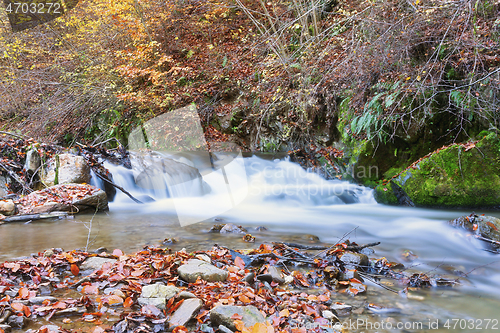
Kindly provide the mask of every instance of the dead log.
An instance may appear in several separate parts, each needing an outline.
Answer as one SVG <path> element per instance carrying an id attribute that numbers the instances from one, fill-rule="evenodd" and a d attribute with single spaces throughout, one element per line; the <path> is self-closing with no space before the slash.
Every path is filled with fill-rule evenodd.
<path id="1" fill-rule="evenodd" d="M 19 215 L 11 216 L 7 217 L 0 221 L 0 225 L 8 223 L 17 222 L 25 222 L 29 221 L 45 219 L 54 218 L 60 218 L 65 217 L 69 214 L 66 212 L 52 212 L 50 213 L 33 214 Z"/>

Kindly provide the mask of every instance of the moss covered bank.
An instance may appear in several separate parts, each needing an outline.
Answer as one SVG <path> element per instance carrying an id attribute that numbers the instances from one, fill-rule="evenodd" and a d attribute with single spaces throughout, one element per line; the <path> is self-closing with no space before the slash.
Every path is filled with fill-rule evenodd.
<path id="1" fill-rule="evenodd" d="M 415 205 L 420 207 L 471 208 L 479 207 L 486 208 L 500 207 L 500 139 L 496 133 L 483 131 L 480 135 L 480 140 L 463 144 L 455 144 L 439 149 L 418 161 L 385 184 L 378 185 L 375 190 L 375 197 L 378 202 L 388 204 L 399 204 L 395 191 L 399 186 L 407 195 Z"/>

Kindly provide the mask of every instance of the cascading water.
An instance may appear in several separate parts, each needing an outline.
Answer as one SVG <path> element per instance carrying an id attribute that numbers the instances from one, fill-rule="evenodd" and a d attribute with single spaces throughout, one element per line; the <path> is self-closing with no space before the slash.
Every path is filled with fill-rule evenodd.
<path id="1" fill-rule="evenodd" d="M 126 252 L 138 250 L 145 244 L 153 245 L 161 243 L 165 238 L 176 238 L 179 242 L 167 245 L 176 250 L 185 248 L 189 251 L 211 247 L 215 243 L 232 248 L 249 248 L 264 242 L 282 241 L 309 242 L 310 238 L 300 238 L 307 234 L 317 235 L 323 244 L 334 244 L 344 235 L 359 244 L 381 241 L 370 257 L 385 257 L 393 261 L 403 261 L 402 252 L 410 249 L 418 258 L 406 266 L 412 271 L 444 275 L 461 280 L 462 286 L 450 289 L 435 289 L 414 291 L 416 299 L 403 299 L 374 285 L 370 286 L 367 302 L 374 301 L 401 308 L 398 320 L 437 318 L 442 322 L 451 319 L 480 319 L 497 318 L 500 305 L 500 258 L 482 249 L 482 245 L 478 240 L 467 238 L 464 232 L 450 227 L 444 222 L 470 212 L 387 206 L 378 204 L 374 201 L 371 189 L 338 180 L 326 180 L 316 174 L 304 170 L 298 165 L 285 160 L 268 160 L 257 157 L 242 158 L 222 155 L 207 156 L 199 154 L 164 156 L 176 159 L 171 165 L 174 171 L 162 172 L 168 168 L 157 160 L 148 162 L 146 167 L 129 169 L 106 163 L 116 182 L 145 204 L 138 204 L 118 190 L 107 214 L 77 215 L 72 219 L 24 225 L 16 224 L 3 225 L 0 235 L 0 255 L 3 260 L 53 247 L 73 248 L 86 246 L 88 229 L 84 227 L 93 221 L 91 249 L 104 246 L 110 249 L 119 248 Z M 241 235 L 225 235 L 207 232 L 213 224 L 229 222 L 245 226 L 256 239 L 256 244 L 242 242 Z M 251 228 L 262 225 L 268 228 L 268 232 L 259 232 Z M 92 183 L 97 186 L 104 186 L 101 181 L 93 177 Z M 475 211 L 497 216 L 496 212 Z"/>

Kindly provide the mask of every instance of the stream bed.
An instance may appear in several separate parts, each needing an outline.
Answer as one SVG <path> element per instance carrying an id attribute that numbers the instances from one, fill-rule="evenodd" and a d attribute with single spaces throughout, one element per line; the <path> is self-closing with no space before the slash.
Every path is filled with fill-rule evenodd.
<path id="1" fill-rule="evenodd" d="M 354 297 L 338 293 L 338 301 L 362 308 L 370 303 L 381 304 L 392 310 L 377 312 L 366 310 L 344 320 L 349 332 L 469 332 L 477 330 L 488 332 L 500 331 L 500 256 L 485 251 L 479 241 L 468 238 L 465 232 L 450 227 L 444 222 L 472 212 L 384 206 L 375 202 L 370 189 L 337 180 L 326 180 L 288 161 L 253 157 L 234 160 L 223 168 L 210 171 L 206 162 L 193 160 L 203 176 L 203 186 L 207 191 L 190 196 L 189 188 L 176 191 L 181 195 L 160 197 L 157 192 L 134 185 L 134 171 L 108 165 L 117 184 L 126 188 L 135 196 L 148 196 L 157 200 L 140 206 L 119 192 L 111 204 L 109 212 L 96 214 L 83 214 L 61 220 L 3 225 L 0 230 L 0 260 L 11 260 L 51 248 L 73 249 L 77 248 L 94 250 L 101 246 L 111 250 L 118 248 L 127 253 L 140 250 L 144 245 L 169 247 L 176 251 L 184 248 L 188 251 L 209 249 L 215 244 L 235 249 L 253 248 L 262 243 L 279 241 L 320 245 L 334 244 L 343 237 L 359 244 L 381 242 L 369 256 L 403 263 L 411 271 L 442 275 L 460 281 L 460 286 L 411 290 L 407 299 L 367 281 L 368 293 Z M 233 223 L 245 227 L 256 239 L 255 243 L 244 243 L 242 235 L 209 233 L 211 226 L 222 223 Z M 391 280 L 382 280 L 381 283 L 397 290 L 403 289 Z M 404 252 L 410 251 L 417 257 L 411 262 L 405 261 Z M 476 211 L 476 214 L 499 216 L 498 212 Z M 166 239 L 176 239 L 175 244 L 161 244 Z M 167 187 L 180 185 L 169 179 Z M 255 231 L 258 226 L 265 226 L 268 231 Z"/>

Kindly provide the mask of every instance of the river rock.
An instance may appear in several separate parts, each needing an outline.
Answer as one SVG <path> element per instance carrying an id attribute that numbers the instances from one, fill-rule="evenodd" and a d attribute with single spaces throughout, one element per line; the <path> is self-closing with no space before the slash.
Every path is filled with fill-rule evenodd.
<path id="1" fill-rule="evenodd" d="M 74 183 L 79 184 L 86 183 L 86 184 L 90 183 L 90 168 L 83 157 L 70 154 L 60 154 L 59 157 L 58 180 L 58 184 L 63 184 Z M 56 167 L 56 157 L 49 159 L 47 167 L 42 175 L 41 179 L 44 184 L 49 187 L 55 185 Z"/>
<path id="2" fill-rule="evenodd" d="M 437 150 L 416 162 L 386 184 L 377 186 L 375 192 L 375 197 L 378 202 L 388 204 L 398 204 L 398 198 L 390 183 L 395 183 L 417 207 L 478 208 L 494 208 L 500 206 L 500 170 L 498 166 L 500 162 L 500 139 L 496 133 L 483 131 L 479 134 L 480 140 L 476 142 L 470 142 L 463 144 L 455 144 Z"/>
<path id="3" fill-rule="evenodd" d="M 369 258 L 364 254 L 352 252 L 344 252 L 340 257 L 339 259 L 345 264 L 346 268 L 353 268 L 364 267 L 368 266 Z"/>
<path id="4" fill-rule="evenodd" d="M 185 326 L 190 319 L 194 317 L 201 307 L 202 307 L 203 303 L 200 299 L 196 298 L 191 298 L 184 301 L 179 307 L 173 314 L 169 320 L 170 327 L 172 328 L 178 326 Z"/>
<path id="5" fill-rule="evenodd" d="M 265 323 L 266 319 L 258 309 L 254 306 L 240 306 L 220 305 L 213 308 L 210 312 L 210 318 L 213 324 L 219 325 L 223 325 L 233 330 L 237 330 L 234 324 L 234 319 L 230 318 L 235 314 L 237 314 L 243 318 L 241 319 L 247 328 L 253 327 L 256 323 Z"/>
<path id="6" fill-rule="evenodd" d="M 497 242 L 500 242 L 500 219 L 490 216 L 483 216 L 471 215 L 469 216 L 463 216 L 448 222 L 451 226 L 464 229 L 477 234 L 485 238 L 490 239 Z M 496 248 L 500 247 L 495 244 L 491 244 Z M 475 224 L 477 227 L 476 229 Z"/>
<path id="7" fill-rule="evenodd" d="M 178 294 L 177 298 L 180 299 L 185 299 L 196 298 L 196 294 L 195 296 L 193 293 L 185 291 L 182 291 Z"/>
<path id="8" fill-rule="evenodd" d="M 14 215 L 16 211 L 16 207 L 13 201 L 11 200 L 0 200 L 0 214 L 6 215 L 7 216 Z"/>
<path id="9" fill-rule="evenodd" d="M 247 232 L 247 230 L 241 226 L 237 226 L 231 223 L 227 223 L 229 224 L 225 224 L 224 227 L 221 228 L 220 233 L 224 234 L 227 233 L 246 234 Z"/>
<path id="10" fill-rule="evenodd" d="M 21 214 L 35 214 L 48 213 L 56 211 L 62 211 L 79 212 L 87 210 L 98 211 L 108 210 L 108 205 L 106 193 L 95 186 L 83 184 L 60 184 L 41 190 L 30 193 L 19 200 L 20 205 L 18 208 Z"/>
<path id="11" fill-rule="evenodd" d="M 112 264 L 116 262 L 117 261 L 116 259 L 99 257 L 88 257 L 80 266 L 80 271 L 93 270 L 91 271 L 99 270 L 101 269 L 103 264 L 108 262 Z"/>
<path id="12" fill-rule="evenodd" d="M 8 318 L 7 323 L 7 324 L 13 328 L 18 329 L 22 329 L 26 326 L 27 322 L 27 319 L 23 316 L 12 315 Z"/>
<path id="13" fill-rule="evenodd" d="M 183 265 L 178 268 L 178 273 L 180 277 L 184 280 L 192 283 L 196 282 L 197 278 L 200 277 L 204 280 L 210 282 L 221 281 L 225 281 L 228 276 L 228 272 L 218 268 L 204 261 L 196 259 L 190 259 L 187 263 Z"/>
<path id="14" fill-rule="evenodd" d="M 180 289 L 172 285 L 167 285 L 167 286 L 160 282 L 151 285 L 147 285 L 142 288 L 141 297 L 146 298 L 164 298 L 168 300 L 176 295 L 180 290 Z"/>
<path id="15" fill-rule="evenodd" d="M 331 305 L 330 308 L 337 316 L 342 317 L 350 316 L 352 311 L 352 306 L 345 304 L 339 303 L 335 303 Z"/>
<path id="16" fill-rule="evenodd" d="M 28 300 L 30 305 L 40 305 L 46 300 L 50 301 L 51 302 L 56 302 L 57 300 L 57 298 L 50 296 L 35 296 L 37 297 L 33 297 Z"/>
<path id="17" fill-rule="evenodd" d="M 11 326 L 3 324 L 0 324 L 0 330 L 3 330 L 3 332 L 8 333 L 10 333 L 12 328 L 11 327 Z"/>
<path id="18" fill-rule="evenodd" d="M 169 285 L 167 286 L 160 282 L 153 284 L 144 286 L 142 289 L 141 295 L 138 299 L 139 304 L 144 305 L 153 305 L 160 309 L 166 309 L 166 302 L 177 294 L 181 290 L 175 286 Z"/>

